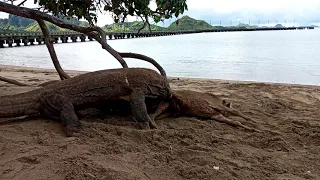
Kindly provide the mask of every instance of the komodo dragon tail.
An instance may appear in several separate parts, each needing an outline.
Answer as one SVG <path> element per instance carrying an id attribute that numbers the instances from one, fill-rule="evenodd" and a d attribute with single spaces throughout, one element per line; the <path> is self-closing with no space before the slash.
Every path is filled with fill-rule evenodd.
<path id="1" fill-rule="evenodd" d="M 33 90 L 35 91 L 31 91 L 24 93 L 13 95 L 4 96 L 0 96 L 0 118 L 18 117 L 21 116 L 35 114 L 39 113 L 39 94 L 38 90 Z"/>

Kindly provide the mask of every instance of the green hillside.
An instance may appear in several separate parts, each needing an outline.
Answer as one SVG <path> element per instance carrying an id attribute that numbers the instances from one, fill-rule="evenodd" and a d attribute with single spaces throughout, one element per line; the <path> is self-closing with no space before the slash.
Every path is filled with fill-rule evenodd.
<path id="1" fill-rule="evenodd" d="M 8 18 L 0 19 L 0 31 L 1 33 L 18 32 L 26 32 L 24 31 L 31 32 L 41 32 L 41 30 L 37 22 L 34 20 L 22 17 L 9 14 Z M 86 26 L 90 25 L 87 22 L 83 21 L 79 21 L 79 20 L 75 18 L 71 18 L 63 17 L 58 15 L 58 18 L 66 22 L 82 26 Z M 71 30 L 68 30 L 64 29 L 52 24 L 53 23 L 46 22 L 47 25 L 50 32 L 69 31 Z"/>
<path id="2" fill-rule="evenodd" d="M 209 24 L 206 22 L 202 20 L 197 20 L 192 18 L 188 16 L 183 16 L 182 18 L 178 20 L 172 23 L 167 29 L 170 30 L 174 31 L 179 30 L 200 30 L 213 29 L 213 27 Z M 178 25 L 177 22 L 177 21 L 178 21 Z"/>
<path id="3" fill-rule="evenodd" d="M 45 23 L 47 26 L 50 32 L 59 32 L 64 31 L 71 32 L 71 30 L 65 29 L 55 25 L 49 22 L 45 22 Z M 25 29 L 25 31 L 32 32 L 41 32 L 41 29 L 37 22 L 36 22 L 29 24 Z M 78 25 L 82 26 L 86 26 L 90 25 L 86 22 L 81 21 L 77 23 Z"/>
<path id="4" fill-rule="evenodd" d="M 211 26 L 206 22 L 202 20 L 197 20 L 188 16 L 183 16 L 182 18 L 174 22 L 167 28 L 155 25 L 151 25 L 151 31 L 170 31 L 193 30 L 200 30 L 217 29 L 240 28 L 256 28 L 256 26 L 251 26 L 242 23 L 238 25 L 234 26 Z M 0 33 L 21 32 L 41 32 L 40 28 L 36 21 L 12 15 L 9 15 L 10 18 L 0 19 Z M 135 21 L 133 22 L 129 22 L 117 23 L 106 25 L 102 27 L 106 32 L 137 32 L 143 25 L 143 21 Z M 57 16 L 62 20 L 70 23 L 82 26 L 90 26 L 87 22 L 83 21 L 79 21 L 79 20 L 75 18 L 70 18 L 62 17 Z M 70 31 L 71 30 L 64 29 L 52 24 L 53 23 L 46 22 L 48 29 L 52 32 Z M 141 31 L 149 31 L 147 26 Z"/>
<path id="5" fill-rule="evenodd" d="M 26 31 L 31 32 L 41 32 L 41 29 L 37 22 L 36 22 L 29 24 L 25 29 Z M 59 27 L 49 22 L 45 22 L 45 23 L 47 26 L 50 32 L 57 32 L 62 31 L 66 31 L 68 30 Z"/>
<path id="6" fill-rule="evenodd" d="M 10 24 L 6 24 L 0 23 L 0 32 L 1 34 L 8 33 L 19 33 L 24 32 L 24 28 L 18 27 Z"/>
<path id="7" fill-rule="evenodd" d="M 132 22 L 116 23 L 113 24 L 107 25 L 106 25 L 102 28 L 107 32 L 118 32 L 131 31 L 136 32 L 143 26 L 143 22 L 141 21 L 136 21 Z M 166 30 L 166 28 L 155 25 L 152 25 L 150 26 L 152 31 L 161 31 Z M 148 27 L 147 26 L 141 31 L 149 31 Z"/>

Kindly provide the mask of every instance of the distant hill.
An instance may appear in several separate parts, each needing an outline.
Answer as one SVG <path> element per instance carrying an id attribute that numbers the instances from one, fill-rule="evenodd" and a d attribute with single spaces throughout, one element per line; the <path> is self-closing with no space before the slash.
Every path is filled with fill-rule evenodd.
<path id="1" fill-rule="evenodd" d="M 118 32 L 131 31 L 136 32 L 143 26 L 143 22 L 141 21 L 133 21 L 135 22 L 130 22 L 116 23 L 103 26 L 103 29 L 107 32 Z M 151 26 L 150 26 L 152 31 L 161 31 L 166 30 L 166 28 L 151 24 Z M 148 27 L 147 26 L 141 31 L 149 31 Z"/>
<path id="2" fill-rule="evenodd" d="M 1 22 L 0 20 L 0 33 L 20 33 L 26 31 L 24 30 L 25 28 L 23 27 L 19 27 L 6 23 L 2 23 L 3 21 Z"/>
<path id="3" fill-rule="evenodd" d="M 202 20 L 197 20 L 188 16 L 183 16 L 183 17 L 172 23 L 167 28 L 159 26 L 152 24 L 150 29 L 153 31 L 169 31 L 192 30 L 200 30 L 217 29 L 240 28 L 254 29 L 259 27 L 255 25 L 250 25 L 242 23 L 234 26 L 212 26 L 206 22 Z M 0 33 L 17 32 L 41 32 L 41 29 L 36 21 L 21 17 L 12 15 L 9 15 L 10 18 L 0 19 Z M 103 26 L 102 29 L 107 32 L 137 32 L 143 25 L 143 21 L 133 21 L 135 22 L 130 22 L 116 23 Z M 75 18 L 70 18 L 58 16 L 58 18 L 70 23 L 82 26 L 89 26 L 88 22 L 84 21 L 80 21 Z M 53 23 L 46 22 L 47 25 L 50 32 L 69 31 L 71 30 L 64 29 L 52 24 Z M 147 26 L 141 31 L 149 31 Z"/>
<path id="4" fill-rule="evenodd" d="M 7 24 L 18 27 L 25 27 L 34 22 L 35 22 L 34 20 L 18 16 L 9 14 L 8 18 L 2 19 L 0 19 L 0 24 Z"/>
<path id="5" fill-rule="evenodd" d="M 50 32 L 57 32 L 62 31 L 66 31 L 68 30 L 59 27 L 49 22 L 45 22 L 45 23 L 47 26 Z M 41 32 L 41 29 L 37 22 L 35 22 L 31 24 L 26 27 L 25 30 L 31 32 Z M 70 31 L 69 29 L 68 31 Z"/>
<path id="6" fill-rule="evenodd" d="M 276 24 L 275 27 L 278 28 L 282 28 L 285 27 L 281 24 Z"/>
<path id="7" fill-rule="evenodd" d="M 0 19 L 0 32 L 7 32 L 5 33 L 12 32 L 21 32 L 26 31 L 37 32 L 41 32 L 41 30 L 37 22 L 34 20 L 22 17 L 9 14 L 8 18 Z M 80 21 L 75 18 L 70 18 L 59 16 L 58 17 L 58 18 L 63 20 L 63 21 L 82 26 L 86 26 L 90 25 L 88 23 L 84 21 Z M 71 31 L 59 27 L 48 22 L 46 22 L 47 25 L 50 32 L 63 31 Z"/>
<path id="8" fill-rule="evenodd" d="M 209 24 L 206 22 L 202 20 L 197 20 L 192 18 L 188 16 L 183 16 L 183 17 L 176 21 L 171 24 L 167 29 L 170 30 L 198 30 L 213 29 L 213 27 Z"/>
<path id="9" fill-rule="evenodd" d="M 312 27 L 318 27 L 320 26 L 314 25 L 309 26 Z"/>

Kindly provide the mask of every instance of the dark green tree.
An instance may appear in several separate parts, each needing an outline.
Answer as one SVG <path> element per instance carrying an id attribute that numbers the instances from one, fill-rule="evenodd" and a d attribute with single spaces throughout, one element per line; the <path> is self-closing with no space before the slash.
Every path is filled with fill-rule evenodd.
<path id="1" fill-rule="evenodd" d="M 139 16 L 144 23 L 143 28 L 147 25 L 150 27 L 149 18 L 153 19 L 154 22 L 158 22 L 170 18 L 174 16 L 177 17 L 184 12 L 187 8 L 186 0 L 106 0 L 34 0 L 34 3 L 38 5 L 38 8 L 33 9 L 22 7 L 27 0 L 20 1 L 16 0 L 0 0 L 0 11 L 27 18 L 36 20 L 41 28 L 44 36 L 46 44 L 53 62 L 59 74 L 61 79 L 70 78 L 62 69 L 57 58 L 49 31 L 44 22 L 47 21 L 52 23 L 60 27 L 83 33 L 95 39 L 101 44 L 103 49 L 107 50 L 111 54 L 119 61 L 124 68 L 128 67 L 123 58 L 135 58 L 150 62 L 157 67 L 162 75 L 166 76 L 165 72 L 161 66 L 153 59 L 144 55 L 133 53 L 122 53 L 115 50 L 107 44 L 105 32 L 99 27 L 95 25 L 97 21 L 97 17 L 99 13 L 106 12 L 112 16 L 115 22 L 124 22 L 128 16 Z M 61 16 L 69 18 L 75 18 L 88 20 L 90 27 L 83 27 L 61 20 L 56 16 Z M 155 2 L 155 8 L 150 8 L 150 2 Z"/>

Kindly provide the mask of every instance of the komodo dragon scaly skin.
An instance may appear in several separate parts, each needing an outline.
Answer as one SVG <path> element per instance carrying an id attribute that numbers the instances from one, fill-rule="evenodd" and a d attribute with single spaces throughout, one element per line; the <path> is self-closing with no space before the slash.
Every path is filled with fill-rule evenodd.
<path id="1" fill-rule="evenodd" d="M 120 69 L 113 69 L 91 72 L 45 86 L 41 88 L 24 93 L 13 95 L 0 97 L 0 118 L 17 117 L 26 115 L 41 114 L 54 119 L 60 119 L 67 135 L 71 137 L 74 132 L 78 132 L 81 128 L 80 123 L 75 111 L 79 109 L 97 106 L 105 101 L 112 100 L 126 100 L 130 102 L 131 109 L 133 117 L 144 127 L 150 120 L 145 103 L 145 98 L 155 98 L 164 100 L 170 98 L 171 94 L 171 90 L 167 79 L 155 71 L 150 69 L 142 68 L 122 68 Z"/>

